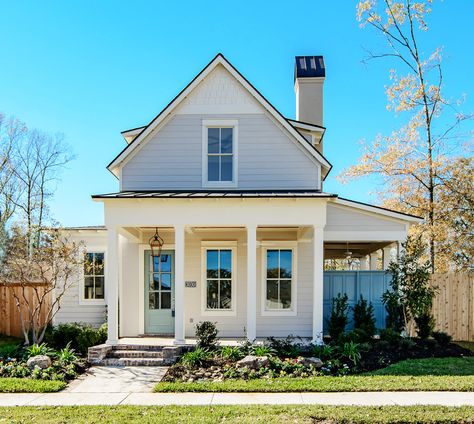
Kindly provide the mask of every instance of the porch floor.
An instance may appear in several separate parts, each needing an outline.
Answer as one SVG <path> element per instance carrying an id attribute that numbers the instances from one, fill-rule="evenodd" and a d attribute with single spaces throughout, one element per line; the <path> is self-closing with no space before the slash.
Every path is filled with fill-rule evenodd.
<path id="1" fill-rule="evenodd" d="M 155 337 L 123 337 L 118 340 L 117 345 L 126 345 L 157 346 L 161 347 L 172 346 L 176 346 L 174 343 L 175 338 L 167 337 L 153 336 Z M 247 339 L 243 337 L 241 338 L 218 338 L 218 344 L 221 346 L 237 346 L 244 342 Z M 196 338 L 186 338 L 185 341 L 184 346 L 194 346 L 198 343 Z M 303 344 L 309 344 L 312 340 L 309 338 L 302 338 L 297 340 Z M 254 342 L 263 344 L 268 338 L 257 338 Z"/>
<path id="2" fill-rule="evenodd" d="M 137 345 L 160 346 L 175 346 L 173 337 L 123 337 L 118 340 L 118 345 Z M 244 338 L 219 338 L 219 345 L 224 346 L 237 346 L 246 339 Z M 189 346 L 194 346 L 198 343 L 196 338 L 186 338 L 184 345 Z"/>

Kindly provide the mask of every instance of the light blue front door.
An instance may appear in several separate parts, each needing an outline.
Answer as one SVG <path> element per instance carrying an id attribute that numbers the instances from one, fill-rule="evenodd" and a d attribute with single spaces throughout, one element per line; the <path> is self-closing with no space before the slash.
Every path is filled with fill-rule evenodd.
<path id="1" fill-rule="evenodd" d="M 145 333 L 149 334 L 164 335 L 174 335 L 174 251 L 163 251 L 160 257 L 151 257 L 151 250 L 144 251 L 145 277 Z"/>

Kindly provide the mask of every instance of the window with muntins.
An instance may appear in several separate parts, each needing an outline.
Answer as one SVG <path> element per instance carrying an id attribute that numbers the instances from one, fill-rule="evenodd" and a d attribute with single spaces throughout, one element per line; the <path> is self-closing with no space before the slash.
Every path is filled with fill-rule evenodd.
<path id="1" fill-rule="evenodd" d="M 290 249 L 268 249 L 266 253 L 266 295 L 265 308 L 270 311 L 277 310 L 292 310 L 293 258 L 293 251 Z"/>
<path id="2" fill-rule="evenodd" d="M 85 254 L 84 269 L 84 289 L 83 296 L 85 300 L 104 300 L 105 296 L 105 279 L 104 268 L 105 256 L 104 252 L 88 252 Z"/>
<path id="3" fill-rule="evenodd" d="M 206 310 L 232 310 L 232 279 L 233 275 L 232 264 L 232 249 L 206 249 Z"/>
<path id="4" fill-rule="evenodd" d="M 222 128 L 209 127 L 207 131 L 207 178 L 208 182 L 232 182 L 234 178 L 233 173 L 234 149 L 234 144 L 233 127 L 220 127 Z"/>

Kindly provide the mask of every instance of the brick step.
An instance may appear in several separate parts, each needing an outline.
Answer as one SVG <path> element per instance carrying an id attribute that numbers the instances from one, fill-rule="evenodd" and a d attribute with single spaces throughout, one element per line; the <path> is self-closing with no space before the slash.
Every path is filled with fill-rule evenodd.
<path id="1" fill-rule="evenodd" d="M 107 355 L 107 357 L 114 358 L 163 358 L 163 351 L 145 350 L 114 350 L 116 349 L 110 351 Z"/>
<path id="2" fill-rule="evenodd" d="M 110 366 L 162 366 L 167 365 L 163 358 L 106 358 L 101 361 L 101 365 Z"/>
<path id="3" fill-rule="evenodd" d="M 115 345 L 111 346 L 112 350 L 131 350 L 136 351 L 134 350 L 147 351 L 157 351 L 161 352 L 163 350 L 163 346 L 148 345 L 122 344 L 117 344 L 119 345 Z"/>

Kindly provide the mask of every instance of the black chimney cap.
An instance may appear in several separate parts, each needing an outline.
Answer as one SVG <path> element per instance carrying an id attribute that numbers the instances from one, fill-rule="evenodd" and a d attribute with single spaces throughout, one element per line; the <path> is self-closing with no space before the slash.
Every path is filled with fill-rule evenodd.
<path id="1" fill-rule="evenodd" d="M 325 66 L 323 56 L 295 56 L 295 66 L 294 79 L 301 78 L 325 77 Z"/>

